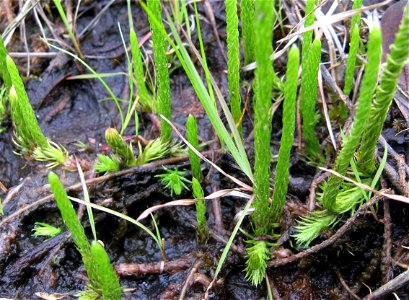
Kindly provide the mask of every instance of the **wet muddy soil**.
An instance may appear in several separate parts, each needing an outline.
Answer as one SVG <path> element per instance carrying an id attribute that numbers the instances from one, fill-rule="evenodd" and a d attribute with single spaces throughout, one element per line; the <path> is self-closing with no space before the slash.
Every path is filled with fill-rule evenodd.
<path id="1" fill-rule="evenodd" d="M 314 181 L 320 171 L 303 160 L 295 149 L 291 162 L 291 172 L 288 200 L 282 223 L 284 242 L 272 252 L 273 261 L 267 272 L 274 299 L 351 299 L 367 295 L 404 271 L 409 263 L 409 208 L 407 204 L 391 201 L 379 201 L 374 207 L 375 215 L 368 210 L 363 211 L 340 237 L 327 246 L 301 258 L 292 260 L 293 255 L 303 252 L 289 238 L 294 219 L 307 211 L 305 204 Z M 102 85 L 95 80 L 71 79 L 84 71 L 68 56 L 58 52 L 54 58 L 41 59 L 31 66 L 33 76 L 26 81 L 27 92 L 45 135 L 63 146 L 80 161 L 86 177 L 92 201 L 135 218 L 148 208 L 175 199 L 155 175 L 163 173 L 163 166 L 190 170 L 187 158 L 170 158 L 104 176 L 96 175 L 92 167 L 98 153 L 106 152 L 104 134 L 107 127 L 120 127 L 120 119 L 114 102 L 103 100 L 109 96 Z M 5 132 L 0 134 L 0 181 L 8 190 L 0 191 L 5 213 L 0 219 L 0 298 L 15 299 L 74 299 L 77 292 L 86 289 L 87 279 L 81 258 L 67 231 L 50 239 L 33 237 L 34 222 L 45 222 L 64 229 L 64 225 L 49 189 L 47 178 L 48 170 L 45 165 L 14 154 L 12 122 L 7 118 L 3 125 Z M 108 214 L 94 211 L 98 238 L 105 243 L 112 262 L 120 276 L 124 299 L 180 299 L 202 299 L 213 278 L 219 259 L 234 226 L 233 218 L 247 203 L 242 199 L 231 197 L 220 198 L 223 226 L 218 226 L 213 214 L 211 200 L 207 204 L 210 238 L 205 246 L 198 243 L 195 231 L 195 211 L 193 205 L 160 209 L 154 213 L 165 247 L 165 260 L 160 250 L 150 236 L 134 225 Z M 127 72 L 126 58 L 118 29 L 119 22 L 127 42 L 128 23 L 126 1 L 114 1 L 102 15 L 97 24 L 81 37 L 81 45 L 87 61 L 98 73 Z M 245 279 L 245 235 L 239 234 L 236 238 L 218 279 L 208 291 L 207 299 L 267 299 L 268 292 L 265 284 L 255 287 Z M 198 7 L 203 18 L 202 27 L 204 42 L 211 71 L 227 100 L 226 64 L 220 52 L 226 51 L 224 4 L 220 1 L 204 1 L 213 8 L 211 14 L 201 2 Z M 207 142 L 215 138 L 215 134 L 186 75 L 179 66 L 171 74 L 173 121 L 182 132 L 189 113 L 197 118 L 202 141 Z M 409 131 L 404 131 L 395 124 L 407 125 L 399 105 L 392 108 L 385 126 L 384 137 L 393 150 L 402 156 L 403 165 L 409 163 Z M 234 184 L 209 165 L 203 163 L 206 195 L 218 189 L 235 188 Z M 85 1 L 80 7 L 77 32 L 81 32 L 110 1 Z M 208 157 L 229 174 L 248 183 L 229 155 L 221 153 L 216 146 Z M 57 172 L 71 197 L 83 198 L 77 173 L 56 168 Z M 399 195 L 404 188 L 396 182 L 396 175 L 400 164 L 391 156 L 387 161 L 391 168 L 382 178 L 382 187 L 394 189 Z M 159 133 L 151 113 L 140 113 L 140 135 L 147 139 L 154 139 Z M 133 5 L 133 22 L 140 40 L 150 34 L 147 19 L 139 5 Z M 127 76 L 106 77 L 106 82 L 120 98 L 127 99 L 129 91 Z M 252 157 L 252 112 L 249 106 L 243 121 L 249 157 Z M 281 107 L 274 114 L 272 151 L 277 155 L 281 130 Z M 38 40 L 39 34 L 32 15 L 26 18 L 27 35 L 33 40 Z M 84 208 L 74 204 L 90 239 L 92 234 Z M 314 244 L 320 244 L 334 234 L 348 220 L 348 215 L 335 228 L 324 233 Z M 409 285 L 392 290 L 399 299 L 409 299 Z M 23 45 L 17 34 L 11 45 L 13 51 L 23 51 Z M 60 31 L 65 31 L 51 5 L 52 20 Z M 142 48 L 149 60 L 152 56 L 148 38 Z M 26 60 L 17 58 L 24 75 Z M 321 141 L 327 137 L 326 127 L 321 123 L 322 131 Z M 133 135 L 134 124 L 130 124 L 126 135 Z M 143 224 L 153 229 L 153 223 L 147 218 Z M 86 151 L 78 146 L 79 141 L 88 145 Z M 251 75 L 247 73 L 242 76 L 251 84 Z M 246 219 L 243 229 L 252 230 Z M 192 198 L 189 191 L 179 198 Z M 218 43 L 214 28 L 220 37 L 221 47 Z M 213 14 L 215 21 L 215 29 L 210 21 Z M 243 98 L 248 96 L 243 86 Z M 396 299 L 391 294 L 384 299 Z M 276 70 L 283 75 L 285 70 Z"/>

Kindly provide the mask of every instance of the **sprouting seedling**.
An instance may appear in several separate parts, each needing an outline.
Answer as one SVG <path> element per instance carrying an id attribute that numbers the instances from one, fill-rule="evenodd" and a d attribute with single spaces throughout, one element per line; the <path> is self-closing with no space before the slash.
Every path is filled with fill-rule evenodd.
<path id="1" fill-rule="evenodd" d="M 116 156 L 119 160 L 121 167 L 125 167 L 135 165 L 136 161 L 131 145 L 127 144 L 123 139 L 119 133 L 115 128 L 108 128 L 105 132 L 105 138 L 107 142 Z"/>
<path id="2" fill-rule="evenodd" d="M 165 188 L 169 188 L 171 191 L 171 195 L 172 197 L 174 192 L 176 196 L 178 196 L 185 190 L 189 190 L 189 189 L 186 184 L 187 183 L 191 183 L 191 181 L 182 176 L 186 175 L 186 171 L 179 171 L 177 167 L 174 170 L 163 167 L 166 172 L 167 173 L 157 175 L 154 177 L 160 178 L 162 182 L 165 186 Z"/>
<path id="3" fill-rule="evenodd" d="M 28 96 L 25 90 L 24 85 L 17 68 L 10 56 L 6 56 L 5 61 L 1 61 L 2 67 L 3 79 L 8 78 L 3 74 L 7 73 L 10 80 L 9 95 L 9 99 L 11 114 L 14 123 L 15 133 L 15 137 L 14 141 L 18 148 L 25 154 L 29 154 L 33 153 L 34 158 L 41 161 L 51 161 L 48 167 L 52 168 L 65 162 L 67 157 L 67 152 L 60 146 L 47 140 L 39 127 L 37 119 L 29 101 Z"/>
<path id="4" fill-rule="evenodd" d="M 95 240 L 91 246 L 85 234 L 85 230 L 78 219 L 75 211 L 65 191 L 63 186 L 58 177 L 55 173 L 50 172 L 48 178 L 57 206 L 66 225 L 70 231 L 74 242 L 82 257 L 83 262 L 89 278 L 91 285 L 84 294 L 89 294 L 90 291 L 95 292 L 100 296 L 103 296 L 104 299 L 111 299 L 116 300 L 121 298 L 121 290 L 119 285 L 119 281 L 112 266 L 108 266 L 109 262 L 109 258 L 103 247 L 95 246 Z"/>
<path id="5" fill-rule="evenodd" d="M 55 227 L 46 223 L 40 222 L 35 222 L 35 227 L 31 230 L 35 233 L 32 234 L 36 237 L 44 236 L 50 238 L 55 236 L 63 232 L 63 229 Z"/>
<path id="6" fill-rule="evenodd" d="M 195 203 L 196 209 L 197 230 L 198 232 L 198 239 L 200 243 L 205 243 L 208 238 L 208 231 L 206 219 L 206 207 L 205 200 L 202 200 Z M 204 198 L 204 193 L 199 181 L 194 177 L 192 179 L 192 184 L 193 194 L 195 198 L 195 199 L 199 199 Z"/>
<path id="7" fill-rule="evenodd" d="M 245 272 L 246 272 L 246 279 L 251 280 L 252 284 L 256 286 L 260 284 L 265 277 L 265 273 L 267 266 L 267 262 L 270 258 L 271 254 L 270 253 L 269 248 L 275 244 L 264 241 L 248 241 L 246 242 L 254 245 L 248 248 L 247 249 L 247 256 Z"/>
<path id="8" fill-rule="evenodd" d="M 98 159 L 94 166 L 95 171 L 98 173 L 112 173 L 120 170 L 120 164 L 119 159 L 115 156 L 109 157 L 105 155 L 101 154 L 98 154 Z"/>

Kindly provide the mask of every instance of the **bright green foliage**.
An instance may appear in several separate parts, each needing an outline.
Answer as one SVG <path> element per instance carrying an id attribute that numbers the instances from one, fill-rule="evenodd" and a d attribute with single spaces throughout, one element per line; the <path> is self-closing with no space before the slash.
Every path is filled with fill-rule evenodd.
<path id="1" fill-rule="evenodd" d="M 409 57 L 409 5 L 407 5 L 403 14 L 403 18 L 399 29 L 396 35 L 394 43 L 390 47 L 391 51 L 387 58 L 386 66 L 383 72 L 380 83 L 377 89 L 375 98 L 365 130 L 362 140 L 358 156 L 358 167 L 361 172 L 372 174 L 375 169 L 375 160 L 374 156 L 376 146 L 385 120 L 395 92 L 400 74 Z"/>
<path id="2" fill-rule="evenodd" d="M 94 168 L 97 173 L 112 173 L 120 170 L 120 164 L 119 160 L 116 156 L 110 157 L 106 156 L 102 154 L 98 154 L 98 160 L 95 165 Z"/>
<path id="3" fill-rule="evenodd" d="M 2 133 L 5 129 L 1 127 L 2 125 L 2 123 L 6 115 L 6 102 L 7 98 L 6 96 L 7 92 L 6 85 L 5 87 L 4 85 L 0 87 L 0 133 Z"/>
<path id="4" fill-rule="evenodd" d="M 264 278 L 267 266 L 266 262 L 270 259 L 270 255 L 269 246 L 266 241 L 249 241 L 249 243 L 255 244 L 251 247 L 247 248 L 246 265 L 245 272 L 246 270 L 246 279 L 251 280 L 252 284 L 256 286 L 260 284 Z"/>
<path id="5" fill-rule="evenodd" d="M 171 191 L 171 195 L 172 197 L 174 192 L 176 196 L 178 196 L 185 190 L 189 190 L 189 189 L 186 185 L 186 183 L 191 183 L 189 180 L 182 176 L 186 175 L 186 171 L 179 171 L 177 167 L 174 170 L 163 167 L 166 172 L 166 173 L 158 175 L 155 175 L 156 178 L 160 178 L 162 182 L 165 186 L 165 188 L 169 188 Z"/>
<path id="6" fill-rule="evenodd" d="M 302 69 L 304 70 L 306 69 L 306 65 L 308 61 L 308 53 L 311 46 L 313 34 L 313 30 L 309 30 L 303 34 L 302 51 Z M 308 27 L 314 24 L 315 17 L 314 8 L 315 0 L 307 0 L 306 5 L 305 15 L 304 28 Z"/>
<path id="7" fill-rule="evenodd" d="M 254 30 L 253 26 L 254 18 L 254 0 L 241 0 L 241 17 L 242 29 L 243 43 L 245 62 L 246 64 L 251 63 L 254 59 Z"/>
<path id="8" fill-rule="evenodd" d="M 165 143 L 161 138 L 159 138 L 149 142 L 147 146 L 143 149 L 140 143 L 138 144 L 139 150 L 139 155 L 137 159 L 136 164 L 139 165 L 144 164 L 151 161 L 157 160 L 164 157 L 165 156 L 169 153 L 169 143 Z"/>
<path id="9" fill-rule="evenodd" d="M 35 226 L 32 230 L 34 233 L 33 235 L 36 237 L 43 236 L 51 238 L 63 232 L 64 231 L 60 228 L 55 227 L 46 223 L 41 222 L 37 222 L 36 221 Z"/>
<path id="10" fill-rule="evenodd" d="M 131 145 L 127 144 L 123 139 L 119 133 L 115 128 L 108 128 L 105 132 L 105 138 L 108 144 L 112 150 L 118 158 L 121 165 L 123 167 L 135 165 L 136 161 Z"/>
<path id="11" fill-rule="evenodd" d="M 240 133 L 242 133 L 242 126 L 240 121 L 241 115 L 241 105 L 240 86 L 239 82 L 240 78 L 240 62 L 239 39 L 238 23 L 237 8 L 237 0 L 227 0 L 225 4 L 226 4 L 226 22 L 227 42 L 228 52 L 227 50 L 228 66 L 228 79 L 230 102 L 231 111 L 234 119 L 238 127 Z"/>
<path id="12" fill-rule="evenodd" d="M 92 247 L 88 241 L 83 227 L 78 219 L 75 211 L 70 200 L 68 198 L 63 186 L 58 177 L 54 172 L 49 172 L 48 179 L 55 199 L 63 219 L 67 227 L 71 231 L 72 238 L 80 253 L 91 284 L 90 288 L 83 293 L 81 293 L 85 298 L 81 299 L 95 299 L 91 297 L 97 292 L 99 295 L 103 295 L 104 299 L 120 299 L 120 291 L 119 282 L 114 272 L 112 267 L 108 267 L 109 259 L 104 249 L 94 245 Z"/>
<path id="13" fill-rule="evenodd" d="M 311 158 L 316 158 L 319 154 L 319 147 L 320 147 L 318 139 L 315 133 L 315 126 L 317 122 L 316 113 L 317 91 L 318 85 L 318 73 L 321 56 L 321 41 L 317 38 L 308 50 L 308 54 L 303 56 L 302 68 L 301 98 L 300 109 L 303 122 L 302 126 L 303 136 L 306 146 L 307 155 Z"/>
<path id="14" fill-rule="evenodd" d="M 91 251 L 98 271 L 99 277 L 100 282 L 102 286 L 102 293 L 103 299 L 116 300 L 120 300 L 122 292 L 121 293 L 121 288 L 119 283 L 119 279 L 116 274 L 115 271 L 110 262 L 109 256 L 103 246 L 97 241 L 93 241 L 91 247 Z"/>
<path id="15" fill-rule="evenodd" d="M 261 235 L 266 234 L 269 230 L 270 217 L 268 200 L 269 196 L 270 161 L 271 153 L 270 146 L 272 115 L 271 111 L 272 99 L 273 74 L 274 72 L 272 62 L 269 57 L 272 52 L 272 31 L 274 20 L 274 1 L 257 1 L 255 4 L 255 30 L 257 33 L 255 36 L 255 56 L 257 64 L 257 68 L 255 72 L 254 125 L 254 147 L 255 155 L 254 178 L 254 192 L 255 196 L 254 205 L 255 210 L 252 216 L 256 235 Z"/>
<path id="16" fill-rule="evenodd" d="M 0 196 L 0 216 L 3 216 L 4 214 L 4 212 L 2 203 L 2 199 Z"/>
<path id="17" fill-rule="evenodd" d="M 4 45 L 2 38 L 0 36 L 0 78 L 2 78 L 5 86 L 7 90 L 7 94 L 8 93 L 10 89 L 12 84 L 11 80 L 7 66 L 6 59 L 7 55 L 7 51 Z"/>
<path id="18" fill-rule="evenodd" d="M 306 247 L 324 230 L 336 225 L 338 218 L 336 214 L 331 213 L 327 211 L 316 211 L 311 213 L 311 215 L 307 217 L 302 217 L 298 220 L 298 224 L 295 228 L 296 234 L 293 235 L 296 241 L 298 246 Z"/>
<path id="19" fill-rule="evenodd" d="M 187 141 L 197 150 L 199 150 L 198 133 L 197 124 L 195 119 L 193 115 L 189 114 L 186 124 L 186 133 Z M 190 149 L 188 150 L 190 165 L 191 163 L 192 174 L 199 182 L 203 180 L 203 176 L 200 164 L 200 158 Z"/>
<path id="20" fill-rule="evenodd" d="M 171 96 L 169 74 L 166 53 L 167 47 L 166 40 L 162 35 L 162 31 L 164 31 L 164 26 L 162 20 L 162 13 L 161 2 L 156 0 L 147 0 L 148 7 L 153 13 L 148 15 L 148 17 L 152 33 L 153 51 L 154 55 L 156 79 L 157 79 L 157 113 L 163 115 L 169 120 L 171 120 Z M 161 137 L 164 142 L 170 142 L 172 131 L 171 127 L 165 120 L 161 119 Z M 155 17 L 156 21 L 151 20 Z"/>
<path id="21" fill-rule="evenodd" d="M 17 68 L 10 56 L 7 56 L 6 61 L 7 67 L 12 84 L 10 91 L 9 100 L 11 108 L 12 118 L 16 125 L 15 128 L 17 135 L 23 138 L 25 143 L 24 146 L 32 146 L 28 149 L 34 148 L 33 146 L 37 145 L 44 148 L 48 148 L 48 144 L 47 140 L 41 131 L 25 90 L 24 85 Z"/>
<path id="22" fill-rule="evenodd" d="M 381 48 L 382 44 L 381 31 L 379 26 L 374 26 L 371 30 L 368 43 L 367 60 L 365 71 L 360 90 L 360 95 L 358 99 L 358 104 L 354 120 L 349 133 L 343 144 L 342 148 L 337 157 L 334 170 L 344 176 L 350 164 L 350 160 L 353 156 L 358 146 L 365 128 L 369 116 L 370 108 L 374 92 L 376 87 L 378 74 L 381 58 Z M 340 176 L 331 175 L 328 180 L 328 184 L 325 185 L 323 200 L 323 207 L 333 212 L 335 211 L 336 205 L 335 200 L 343 180 Z"/>
<path id="23" fill-rule="evenodd" d="M 76 246 L 82 257 L 83 262 L 87 271 L 88 275 L 90 281 L 92 286 L 96 289 L 100 289 L 101 287 L 100 282 L 98 282 L 97 271 L 96 265 L 94 264 L 91 251 L 91 247 L 85 234 L 84 228 L 79 221 L 76 214 L 71 202 L 70 202 L 62 184 L 56 174 L 50 171 L 48 178 L 54 197 L 63 219 L 67 227 L 70 231 L 72 235 L 72 238 Z"/>
<path id="24" fill-rule="evenodd" d="M 137 36 L 134 30 L 135 29 L 131 29 L 129 39 L 130 37 L 130 44 L 133 61 L 133 71 L 136 81 L 138 90 L 140 105 L 146 110 L 151 111 L 154 107 L 153 98 L 148 91 L 145 82 L 145 78 L 144 71 L 143 67 L 142 54 L 139 47 L 138 42 Z"/>
<path id="25" fill-rule="evenodd" d="M 198 229 L 198 239 L 200 243 L 205 243 L 208 238 L 208 231 L 206 219 L 206 207 L 205 200 L 202 200 L 195 203 L 196 209 L 197 231 Z M 199 180 L 194 177 L 192 179 L 192 186 L 194 198 L 198 199 L 203 198 L 204 198 L 204 193 L 199 181 Z"/>
<path id="26" fill-rule="evenodd" d="M 280 221 L 281 215 L 285 202 L 288 186 L 288 178 L 291 150 L 294 139 L 295 123 L 295 106 L 297 93 L 299 62 L 299 52 L 297 47 L 293 46 L 288 55 L 288 59 L 284 94 L 283 115 L 283 126 L 277 165 L 276 170 L 275 182 L 272 202 L 271 207 L 271 219 L 273 223 L 277 223 Z"/>
<path id="27" fill-rule="evenodd" d="M 350 40 L 350 44 L 347 63 L 345 73 L 344 94 L 349 95 L 352 89 L 356 59 L 358 52 L 360 40 L 359 32 L 360 30 L 359 21 L 360 23 L 361 14 L 357 14 L 352 17 L 350 30 L 351 32 Z M 361 8 L 363 0 L 355 0 L 352 8 L 357 9 Z"/>

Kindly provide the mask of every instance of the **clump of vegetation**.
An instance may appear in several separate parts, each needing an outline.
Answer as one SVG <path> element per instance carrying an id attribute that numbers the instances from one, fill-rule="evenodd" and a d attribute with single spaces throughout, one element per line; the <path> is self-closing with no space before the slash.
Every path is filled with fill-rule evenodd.
<path id="1" fill-rule="evenodd" d="M 174 193 L 177 197 L 178 196 L 183 192 L 189 190 L 188 185 L 187 187 L 186 183 L 191 183 L 189 180 L 184 177 L 187 171 L 179 171 L 177 167 L 173 170 L 165 167 L 163 167 L 166 172 L 163 174 L 155 175 L 155 177 L 160 178 L 165 187 L 166 188 L 170 189 L 172 197 Z"/>
<path id="2" fill-rule="evenodd" d="M 71 202 L 70 202 L 62 184 L 56 174 L 50 171 L 48 178 L 53 193 L 62 217 L 67 227 L 70 231 L 72 235 L 72 238 L 80 253 L 90 281 L 90 285 L 88 288 L 93 295 L 101 296 L 105 299 L 113 299 L 111 300 L 121 299 L 121 289 L 119 284 L 119 280 L 113 269 L 110 265 L 108 256 L 104 248 L 100 245 L 95 245 L 96 241 L 93 242 L 92 247 L 88 241 L 83 227 L 79 221 Z M 89 296 L 91 294 L 86 292 L 85 294 Z"/>
<path id="3" fill-rule="evenodd" d="M 63 232 L 64 231 L 60 228 L 55 227 L 49 224 L 41 222 L 35 222 L 35 226 L 32 231 L 35 232 L 32 234 L 36 237 L 43 236 L 50 238 L 55 236 Z"/>

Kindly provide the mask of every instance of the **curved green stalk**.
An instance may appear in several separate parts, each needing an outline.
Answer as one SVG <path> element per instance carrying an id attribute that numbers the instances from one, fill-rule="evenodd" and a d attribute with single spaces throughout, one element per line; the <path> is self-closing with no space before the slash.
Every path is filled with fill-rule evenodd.
<path id="1" fill-rule="evenodd" d="M 255 29 L 258 33 L 255 37 L 255 55 L 257 66 L 255 73 L 255 82 L 254 119 L 255 126 L 254 131 L 254 147 L 255 155 L 254 178 L 254 206 L 255 210 L 252 216 L 256 235 L 262 235 L 267 233 L 270 229 L 269 210 L 269 195 L 270 161 L 271 153 L 270 146 L 272 115 L 271 111 L 272 99 L 273 75 L 274 71 L 272 62 L 269 57 L 272 52 L 272 31 L 274 20 L 274 1 L 256 1 L 255 6 Z"/>
<path id="2" fill-rule="evenodd" d="M 299 52 L 297 47 L 293 46 L 289 52 L 288 58 L 285 87 L 284 92 L 283 117 L 283 126 L 277 165 L 276 170 L 275 182 L 272 202 L 271 207 L 271 221 L 277 224 L 280 220 L 282 211 L 284 207 L 288 186 L 288 178 L 290 157 L 292 145 L 294 140 L 295 120 L 295 106 L 297 93 L 299 62 Z"/>
<path id="3" fill-rule="evenodd" d="M 358 105 L 353 123 L 349 133 L 345 140 L 342 148 L 337 157 L 334 170 L 344 176 L 350 164 L 350 160 L 359 144 L 369 116 L 371 104 L 374 92 L 376 88 L 378 74 L 381 58 L 381 53 L 382 40 L 380 26 L 374 26 L 371 30 L 368 43 L 367 62 L 358 100 Z M 323 196 L 323 207 L 333 212 L 334 212 L 336 204 L 336 197 L 343 180 L 340 176 L 331 175 L 328 180 Z"/>
<path id="4" fill-rule="evenodd" d="M 241 0 L 241 18 L 242 28 L 243 44 L 245 63 L 248 64 L 254 61 L 254 29 L 253 25 L 254 19 L 254 0 Z"/>
<path id="5" fill-rule="evenodd" d="M 167 46 L 166 41 L 161 32 L 164 31 L 164 27 L 162 19 L 162 13 L 161 2 L 156 0 L 148 0 L 147 2 L 148 8 L 153 12 L 148 17 L 152 33 L 153 50 L 154 56 L 156 77 L 157 79 L 157 95 L 158 99 L 157 106 L 157 113 L 163 115 L 169 120 L 171 120 L 171 96 L 169 75 L 167 58 L 166 55 Z M 164 142 L 170 142 L 172 133 L 172 128 L 168 123 L 161 118 L 161 137 Z M 157 21 L 152 21 L 153 17 Z"/>
<path id="6" fill-rule="evenodd" d="M 240 121 L 241 115 L 241 107 L 240 86 L 239 82 L 240 78 L 240 63 L 239 40 L 238 24 L 237 7 L 237 0 L 227 0 L 225 4 L 226 4 L 226 22 L 227 42 L 228 52 L 227 50 L 228 66 L 228 81 L 231 111 L 239 131 L 242 135 L 242 126 Z"/>
<path id="7" fill-rule="evenodd" d="M 317 38 L 309 48 L 307 56 L 303 55 L 302 70 L 301 93 L 300 111 L 303 120 L 302 125 L 303 137 L 305 141 L 307 155 L 311 158 L 317 158 L 319 153 L 319 147 L 320 147 L 318 139 L 315 133 L 315 126 L 317 122 L 316 110 L 318 79 L 318 73 L 321 56 L 321 41 Z M 304 48 L 304 42 L 303 44 L 303 50 Z"/>
<path id="8" fill-rule="evenodd" d="M 374 156 L 376 146 L 380 135 L 397 86 L 400 74 L 409 57 L 409 5 L 406 5 L 401 24 L 395 38 L 395 42 L 391 46 L 391 51 L 387 58 L 386 66 L 382 75 L 380 84 L 377 89 L 375 98 L 367 125 L 358 154 L 358 166 L 359 170 L 365 173 L 371 174 L 376 170 Z"/>

